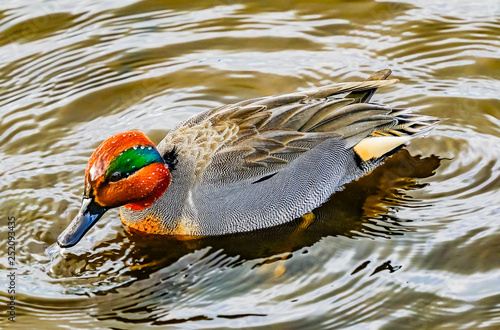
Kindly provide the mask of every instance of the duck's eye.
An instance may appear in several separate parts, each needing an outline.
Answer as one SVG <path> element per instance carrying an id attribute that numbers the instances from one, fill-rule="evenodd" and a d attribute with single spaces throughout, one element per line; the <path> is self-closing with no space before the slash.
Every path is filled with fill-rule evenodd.
<path id="1" fill-rule="evenodd" d="M 111 182 L 115 182 L 119 181 L 122 177 L 121 173 L 119 172 L 115 172 L 110 176 L 109 181 Z"/>

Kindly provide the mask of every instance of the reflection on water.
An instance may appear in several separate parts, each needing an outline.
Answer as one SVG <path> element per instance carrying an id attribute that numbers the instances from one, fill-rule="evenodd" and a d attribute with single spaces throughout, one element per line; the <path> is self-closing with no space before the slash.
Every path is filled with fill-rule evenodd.
<path id="1" fill-rule="evenodd" d="M 484 1 L 479 5 L 464 2 L 414 1 L 257 2 L 223 1 L 172 2 L 144 1 L 86 1 L 79 5 L 65 1 L 49 2 L 23 1 L 0 5 L 0 115 L 0 191 L 1 219 L 16 216 L 17 262 L 16 326 L 23 328 L 49 327 L 112 328 L 176 325 L 202 328 L 274 326 L 278 328 L 469 328 L 500 326 L 500 226 L 498 222 L 500 191 L 500 139 L 499 60 L 500 8 L 496 1 Z M 142 130 L 157 142 L 180 121 L 204 109 L 249 98 L 295 91 L 328 83 L 364 79 L 370 72 L 389 67 L 401 83 L 379 91 L 373 101 L 412 108 L 417 112 L 447 118 L 429 138 L 414 141 L 371 174 L 349 184 L 319 208 L 292 223 L 257 232 L 187 241 L 130 235 L 123 230 L 116 211 L 111 212 L 86 236 L 84 244 L 61 252 L 55 248 L 50 259 L 46 251 L 77 212 L 83 188 L 83 174 L 89 155 L 102 140 L 115 133 L 132 129 Z M 7 258 L 0 258 L 0 305 L 8 303 Z M 0 242 L 6 247 L 7 227 L 1 225 Z"/>

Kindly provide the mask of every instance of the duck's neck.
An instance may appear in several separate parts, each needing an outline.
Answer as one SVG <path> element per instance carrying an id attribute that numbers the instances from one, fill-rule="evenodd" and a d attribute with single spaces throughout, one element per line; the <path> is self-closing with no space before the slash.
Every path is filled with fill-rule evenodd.
<path id="1" fill-rule="evenodd" d="M 120 213 L 122 221 L 125 225 L 131 228 L 136 228 L 141 231 L 152 231 L 159 234 L 164 234 L 173 233 L 185 219 L 195 220 L 197 217 L 196 207 L 193 202 L 192 189 L 196 183 L 193 179 L 196 166 L 196 161 L 187 157 L 180 153 L 177 160 L 178 162 L 171 174 L 171 181 L 166 191 L 148 207 L 143 209 L 121 208 Z M 158 148 L 162 155 L 172 150 L 172 146 L 159 145 Z M 144 230 L 138 229 L 143 227 Z"/>

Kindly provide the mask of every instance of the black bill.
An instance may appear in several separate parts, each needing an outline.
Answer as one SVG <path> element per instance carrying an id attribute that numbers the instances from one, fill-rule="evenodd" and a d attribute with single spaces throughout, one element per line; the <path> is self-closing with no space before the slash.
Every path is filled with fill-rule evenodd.
<path id="1" fill-rule="evenodd" d="M 59 236 L 57 242 L 61 248 L 71 247 L 78 243 L 86 233 L 100 218 L 108 209 L 95 202 L 93 198 L 83 198 L 81 208 L 78 214 L 70 224 Z"/>

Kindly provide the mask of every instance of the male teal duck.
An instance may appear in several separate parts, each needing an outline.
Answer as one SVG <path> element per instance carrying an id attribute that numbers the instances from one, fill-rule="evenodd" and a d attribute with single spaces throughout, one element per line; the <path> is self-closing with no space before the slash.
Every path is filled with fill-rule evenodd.
<path id="1" fill-rule="evenodd" d="M 59 247 L 74 246 L 108 209 L 121 206 L 120 215 L 123 224 L 129 231 L 165 235 L 176 235 L 180 238 L 186 238 L 251 231 L 285 223 L 303 215 L 318 207 L 345 184 L 367 173 L 383 162 L 386 157 L 400 149 L 411 138 L 425 135 L 439 122 L 438 118 L 412 114 L 405 110 L 368 103 L 376 89 L 396 83 L 396 79 L 388 79 L 391 70 L 383 70 L 372 74 L 366 81 L 334 84 L 302 92 L 253 99 L 204 111 L 181 123 L 167 134 L 157 147 L 141 132 L 133 131 L 115 135 L 104 141 L 93 153 L 86 168 L 83 202 L 78 215 L 58 238 Z"/>

